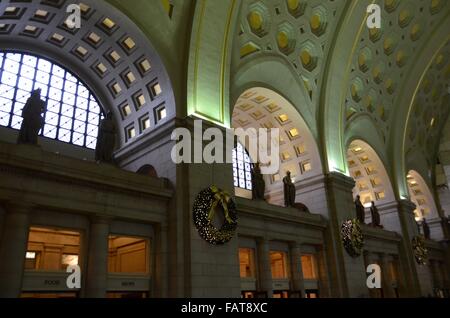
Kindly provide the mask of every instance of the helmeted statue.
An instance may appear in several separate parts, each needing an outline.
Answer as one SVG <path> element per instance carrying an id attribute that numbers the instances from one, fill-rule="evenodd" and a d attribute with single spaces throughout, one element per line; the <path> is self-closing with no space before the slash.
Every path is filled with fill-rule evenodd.
<path id="1" fill-rule="evenodd" d="M 287 170 L 286 175 L 283 179 L 284 191 L 284 196 L 285 206 L 288 207 L 294 207 L 295 205 L 296 190 L 291 178 L 291 172 Z"/>
<path id="2" fill-rule="evenodd" d="M 370 208 L 371 215 L 372 219 L 372 226 L 377 227 L 382 227 L 381 222 L 380 215 L 376 206 L 375 205 L 374 201 L 372 201 L 371 204 L 372 204 Z"/>
<path id="3" fill-rule="evenodd" d="M 98 134 L 95 153 L 95 160 L 98 162 L 113 163 L 113 153 L 115 146 L 115 141 L 116 129 L 114 121 L 111 112 L 108 112 L 105 118 L 101 121 Z"/>
<path id="4" fill-rule="evenodd" d="M 423 232 L 424 236 L 426 239 L 430 239 L 430 229 L 428 223 L 427 223 L 425 218 L 423 218 L 422 223 Z"/>
<path id="5" fill-rule="evenodd" d="M 31 95 L 27 101 L 22 111 L 22 115 L 23 119 L 20 130 L 17 142 L 19 144 L 27 144 L 38 145 L 38 135 L 40 131 L 44 125 L 44 119 L 42 115 L 46 110 L 46 104 L 41 98 L 41 89 L 37 89 L 31 93 Z"/>
<path id="6" fill-rule="evenodd" d="M 256 162 L 251 172 L 252 176 L 252 198 L 255 200 L 264 200 L 265 192 L 265 182 L 262 174 L 261 173 L 260 164 Z"/>
<path id="7" fill-rule="evenodd" d="M 365 209 L 360 199 L 360 196 L 358 195 L 357 194 L 355 202 L 355 206 L 356 210 L 357 218 L 360 222 L 362 224 L 366 223 L 365 222 Z"/>

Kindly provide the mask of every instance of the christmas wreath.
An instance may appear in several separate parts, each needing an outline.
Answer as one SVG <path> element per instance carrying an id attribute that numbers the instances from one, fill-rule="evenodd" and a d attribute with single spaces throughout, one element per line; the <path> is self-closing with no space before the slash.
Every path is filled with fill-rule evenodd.
<path id="1" fill-rule="evenodd" d="M 362 254 L 362 250 L 364 243 L 364 239 L 360 225 L 359 221 L 357 219 L 348 220 L 344 221 L 341 227 L 342 242 L 348 254 L 353 257 L 357 257 Z"/>
<path id="2" fill-rule="evenodd" d="M 415 236 L 412 240 L 412 242 L 413 252 L 417 263 L 421 265 L 425 265 L 427 264 L 428 256 L 428 251 L 426 247 L 425 246 L 425 240 L 424 236 L 420 235 L 419 236 Z"/>
<path id="3" fill-rule="evenodd" d="M 237 228 L 237 214 L 235 202 L 227 192 L 223 191 L 215 186 L 212 186 L 201 191 L 196 198 L 193 207 L 193 219 L 200 236 L 209 243 L 215 245 L 222 245 L 230 241 L 234 235 Z M 217 208 L 224 212 L 224 221 L 220 228 L 218 228 L 212 224 Z"/>

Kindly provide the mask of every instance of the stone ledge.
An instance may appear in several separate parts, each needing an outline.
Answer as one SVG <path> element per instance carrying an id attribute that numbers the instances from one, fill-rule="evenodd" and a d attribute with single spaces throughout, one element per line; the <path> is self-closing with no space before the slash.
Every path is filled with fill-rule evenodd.
<path id="1" fill-rule="evenodd" d="M 251 200 L 237 197 L 236 200 L 237 210 L 245 215 L 254 216 L 292 222 L 295 223 L 304 224 L 322 228 L 326 228 L 327 224 L 326 220 L 323 216 L 316 214 L 301 212 L 293 208 L 287 208 L 270 204 L 264 201 Z"/>
<path id="2" fill-rule="evenodd" d="M 107 187 L 120 191 L 131 191 L 137 195 L 156 195 L 159 197 L 168 199 L 172 196 L 173 192 L 169 187 L 168 181 L 166 179 L 143 176 L 123 170 L 111 165 L 92 162 L 76 159 L 53 153 L 42 150 L 40 147 L 28 145 L 19 145 L 4 143 L 0 143 L 0 172 L 4 173 L 13 172 L 20 172 L 39 175 L 44 175 L 50 179 L 52 178 L 65 179 L 71 183 L 76 182 Z"/>
<path id="3" fill-rule="evenodd" d="M 389 231 L 379 228 L 372 227 L 367 225 L 361 225 L 361 228 L 364 235 L 365 236 L 370 239 L 381 240 L 383 240 L 393 242 L 399 242 L 403 239 L 402 238 L 399 234 L 395 232 Z"/>

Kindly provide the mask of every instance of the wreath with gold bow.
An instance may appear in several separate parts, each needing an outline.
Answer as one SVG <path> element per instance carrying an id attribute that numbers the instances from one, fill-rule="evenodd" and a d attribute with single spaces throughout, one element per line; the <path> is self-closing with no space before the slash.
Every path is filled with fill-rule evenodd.
<path id="1" fill-rule="evenodd" d="M 194 223 L 201 237 L 211 244 L 216 245 L 221 245 L 230 241 L 234 235 L 237 228 L 237 214 L 235 202 L 229 194 L 215 186 L 212 186 L 201 191 L 195 199 L 193 209 L 193 217 Z M 218 228 L 212 224 L 216 213 L 218 210 L 222 210 L 224 215 L 224 220 L 222 226 Z"/>
<path id="2" fill-rule="evenodd" d="M 428 251 L 426 247 L 425 246 L 425 239 L 423 235 L 418 235 L 420 236 L 415 236 L 412 240 L 412 242 L 413 252 L 417 263 L 421 265 L 426 265 L 428 260 Z"/>
<path id="3" fill-rule="evenodd" d="M 362 253 L 363 248 L 364 244 L 364 239 L 360 225 L 360 220 L 354 219 L 344 221 L 341 227 L 341 232 L 343 245 L 347 252 L 351 257 L 359 257 Z"/>

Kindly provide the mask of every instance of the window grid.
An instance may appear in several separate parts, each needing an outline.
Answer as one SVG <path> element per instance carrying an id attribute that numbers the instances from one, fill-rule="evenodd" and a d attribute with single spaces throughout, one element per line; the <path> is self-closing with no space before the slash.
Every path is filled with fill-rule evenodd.
<path id="1" fill-rule="evenodd" d="M 237 147 L 233 151 L 232 156 L 233 162 L 233 166 L 234 186 L 240 188 L 247 190 L 252 190 L 252 183 L 251 172 L 253 165 L 249 156 L 247 152 L 243 146 L 238 142 Z"/>
<path id="2" fill-rule="evenodd" d="M 42 91 L 41 97 L 47 104 L 47 110 L 43 115 L 45 123 L 40 133 L 41 136 L 92 149 L 95 148 L 99 125 L 103 115 L 96 99 L 84 84 L 73 74 L 58 65 L 40 57 L 21 53 L 0 52 L 0 125 L 19 130 L 22 122 L 21 113 L 23 108 L 32 91 L 40 87 Z"/>

